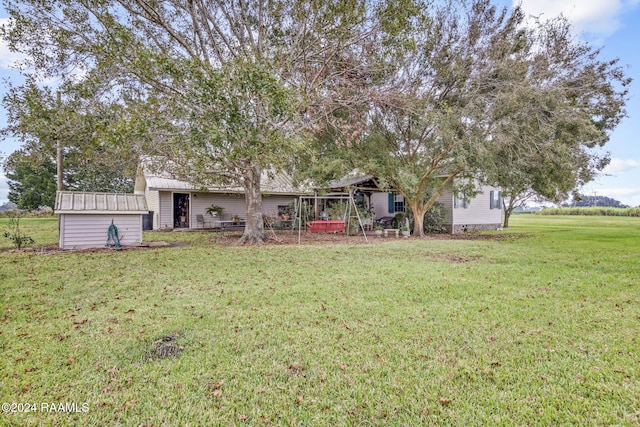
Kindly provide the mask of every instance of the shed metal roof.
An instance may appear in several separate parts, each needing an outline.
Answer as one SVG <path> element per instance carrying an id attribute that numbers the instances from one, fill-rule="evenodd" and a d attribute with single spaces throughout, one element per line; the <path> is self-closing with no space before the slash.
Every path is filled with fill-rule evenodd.
<path id="1" fill-rule="evenodd" d="M 77 192 L 67 191 L 60 191 L 56 193 L 55 214 L 148 214 L 148 209 L 144 195 L 115 193 Z"/>

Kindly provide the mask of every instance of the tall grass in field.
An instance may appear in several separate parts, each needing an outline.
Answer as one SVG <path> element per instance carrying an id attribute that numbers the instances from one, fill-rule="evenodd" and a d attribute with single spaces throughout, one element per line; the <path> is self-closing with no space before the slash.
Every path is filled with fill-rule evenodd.
<path id="1" fill-rule="evenodd" d="M 640 208 L 624 208 L 602 207 L 563 207 L 559 208 L 545 208 L 535 213 L 538 215 L 570 215 L 593 216 L 617 216 L 636 217 L 640 217 Z"/>

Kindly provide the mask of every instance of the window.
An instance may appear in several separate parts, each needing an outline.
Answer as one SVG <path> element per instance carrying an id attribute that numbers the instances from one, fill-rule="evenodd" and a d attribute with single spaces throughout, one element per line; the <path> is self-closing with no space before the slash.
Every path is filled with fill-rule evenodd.
<path id="1" fill-rule="evenodd" d="M 404 197 L 400 194 L 388 193 L 388 212 L 390 213 L 401 212 L 405 212 L 405 202 Z"/>
<path id="2" fill-rule="evenodd" d="M 490 191 L 490 209 L 502 209 L 502 199 L 501 192 L 499 191 Z"/>
<path id="3" fill-rule="evenodd" d="M 468 208 L 469 203 L 464 193 L 461 193 L 454 195 L 454 208 Z"/>

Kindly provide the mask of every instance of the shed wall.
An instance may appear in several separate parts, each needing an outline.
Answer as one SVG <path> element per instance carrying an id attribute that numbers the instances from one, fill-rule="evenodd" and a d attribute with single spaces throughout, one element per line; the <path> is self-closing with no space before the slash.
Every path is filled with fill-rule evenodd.
<path id="1" fill-rule="evenodd" d="M 100 215 L 78 214 L 60 214 L 60 247 L 63 249 L 76 249 L 97 248 L 104 247 L 107 241 L 108 235 L 108 229 L 112 222 L 118 229 L 118 233 L 121 245 L 139 245 L 142 241 L 142 217 L 140 214 L 124 215 Z"/>

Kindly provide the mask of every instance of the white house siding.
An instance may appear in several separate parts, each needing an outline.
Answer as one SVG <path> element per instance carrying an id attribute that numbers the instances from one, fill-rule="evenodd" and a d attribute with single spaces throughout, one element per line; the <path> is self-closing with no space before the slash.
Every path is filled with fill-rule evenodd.
<path id="1" fill-rule="evenodd" d="M 60 223 L 60 240 L 59 244 L 62 249 L 80 249 L 104 247 L 108 238 L 108 231 L 113 219 L 113 223 L 118 229 L 118 234 L 121 245 L 139 245 L 142 241 L 142 216 L 139 214 L 125 215 L 121 214 L 117 215 L 83 214 L 61 214 L 59 219 Z"/>
<path id="2" fill-rule="evenodd" d="M 502 210 L 496 206 L 495 208 L 491 209 L 490 197 L 491 191 L 495 191 L 496 198 L 498 193 L 498 189 L 491 187 L 485 186 L 477 196 L 469 201 L 466 208 L 460 207 L 454 209 L 454 195 L 451 189 L 445 189 L 438 200 L 444 206 L 444 223 L 452 233 L 457 233 L 467 231 L 494 229 L 500 227 Z M 371 200 L 376 219 L 386 216 L 392 216 L 396 213 L 389 213 L 388 193 L 372 193 Z"/>
<path id="3" fill-rule="evenodd" d="M 492 210 L 490 198 L 491 192 L 493 190 L 496 198 L 499 190 L 493 187 L 483 186 L 480 193 L 470 200 L 466 208 L 460 206 L 452 209 L 453 214 L 452 227 L 451 232 L 456 233 L 470 231 L 496 229 L 500 227 L 502 215 L 502 209 L 496 206 Z"/>
<path id="4" fill-rule="evenodd" d="M 158 222 L 154 224 L 154 229 L 158 229 L 162 230 L 167 229 L 173 229 L 174 225 L 173 219 L 172 198 L 172 193 L 167 191 L 156 191 L 159 193 L 158 218 Z"/>
<path id="5" fill-rule="evenodd" d="M 223 208 L 223 219 L 230 219 L 236 215 L 241 218 L 244 218 L 246 214 L 244 195 L 240 194 L 236 196 L 232 195 L 209 193 L 192 193 L 190 205 L 191 210 L 190 215 L 191 221 L 190 223 L 192 228 L 197 228 L 198 226 L 196 215 L 208 215 L 206 209 L 212 205 L 216 205 Z"/>
<path id="6" fill-rule="evenodd" d="M 390 213 L 388 208 L 389 203 L 388 202 L 389 193 L 383 192 L 375 192 L 371 194 L 371 205 L 372 209 L 375 214 L 376 219 L 387 216 L 392 216 L 396 213 Z"/>
<path id="7" fill-rule="evenodd" d="M 153 228 L 158 229 L 159 220 L 160 200 L 158 191 L 148 190 L 148 188 L 145 192 L 145 196 L 147 204 L 149 211 L 153 211 Z"/>
<path id="8" fill-rule="evenodd" d="M 234 195 L 228 194 L 193 193 L 191 197 L 191 223 L 193 228 L 199 227 L 197 220 L 197 215 L 208 215 L 206 209 L 212 205 L 216 205 L 223 208 L 223 219 L 229 219 L 235 216 L 242 218 L 246 218 L 246 208 L 245 199 L 243 194 Z M 293 196 L 287 196 L 263 195 L 262 204 L 262 212 L 266 214 L 271 214 L 278 211 L 278 206 L 284 205 L 288 205 L 296 198 Z"/>
<path id="9" fill-rule="evenodd" d="M 444 224 L 452 224 L 453 220 L 453 206 L 454 206 L 453 202 L 454 198 L 453 193 L 450 189 L 445 189 L 442 193 L 438 200 L 438 202 L 442 204 L 444 209 Z"/>
<path id="10" fill-rule="evenodd" d="M 299 197 L 294 196 L 276 195 L 264 195 L 262 202 L 262 210 L 264 214 L 272 215 L 278 211 L 278 206 L 287 206 Z M 290 213 L 293 215 L 294 213 Z"/>
<path id="11" fill-rule="evenodd" d="M 201 227 L 197 221 L 197 215 L 208 215 L 207 208 L 213 205 L 221 206 L 223 209 L 223 219 L 230 219 L 236 215 L 241 218 L 245 218 L 246 214 L 246 208 L 244 194 L 227 194 L 190 192 L 186 191 L 176 191 L 179 193 L 191 194 L 190 201 L 190 227 L 195 228 Z M 150 210 L 154 210 L 154 230 L 171 229 L 174 227 L 173 218 L 173 193 L 170 191 L 156 191 L 152 190 L 147 192 L 151 197 L 147 196 L 147 201 Z M 296 196 L 274 195 L 264 195 L 262 202 L 262 209 L 265 214 L 271 214 L 278 211 L 278 206 L 287 205 L 298 198 Z M 153 193 L 157 194 L 157 207 L 154 203 L 154 198 Z"/>

